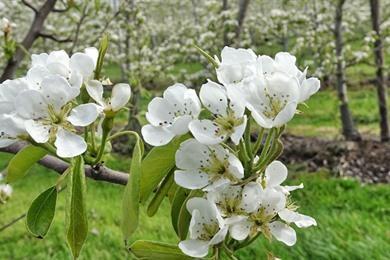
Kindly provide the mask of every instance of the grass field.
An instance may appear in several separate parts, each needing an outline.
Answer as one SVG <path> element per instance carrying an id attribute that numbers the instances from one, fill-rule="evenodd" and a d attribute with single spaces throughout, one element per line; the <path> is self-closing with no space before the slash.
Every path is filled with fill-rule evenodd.
<path id="1" fill-rule="evenodd" d="M 315 217 L 319 226 L 305 230 L 298 230 L 298 241 L 296 245 L 290 248 L 275 241 L 272 245 L 264 239 L 260 239 L 250 247 L 238 252 L 239 259 L 263 259 L 266 252 L 270 251 L 283 259 L 390 259 L 389 245 L 390 241 L 390 190 L 388 185 L 373 185 L 361 186 L 357 181 L 336 179 L 323 172 L 317 174 L 297 172 L 290 175 L 289 183 L 294 184 L 305 183 L 305 189 L 295 192 L 294 198 L 300 206 L 301 212 Z M 83 250 L 81 259 L 126 259 L 131 257 L 124 249 L 119 227 L 120 219 L 120 203 L 123 187 L 89 180 L 88 187 L 89 236 Z M 65 242 L 64 217 L 64 195 L 60 194 L 55 220 L 51 229 L 45 239 L 40 240 L 28 235 L 23 220 L 0 233 L 0 259 L 69 259 L 69 253 Z M 36 165 L 25 179 L 14 185 L 14 195 L 8 203 L 0 206 L 0 227 L 6 223 L 25 212 L 34 197 L 55 182 L 56 174 Z M 169 202 L 165 202 L 163 206 L 154 218 L 148 218 L 143 208 L 141 219 L 141 225 L 133 240 L 139 239 L 156 240 L 173 243 L 179 242 L 170 226 Z M 127 168 L 128 160 L 121 158 L 114 158 L 108 163 L 113 167 L 123 170 Z M 0 166 L 4 167 L 10 155 L 0 154 Z"/>

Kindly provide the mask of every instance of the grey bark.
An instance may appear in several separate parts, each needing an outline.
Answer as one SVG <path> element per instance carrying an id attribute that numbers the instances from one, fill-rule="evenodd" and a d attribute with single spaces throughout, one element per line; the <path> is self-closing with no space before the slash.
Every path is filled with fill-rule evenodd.
<path id="1" fill-rule="evenodd" d="M 85 174 L 87 177 L 95 180 L 107 182 L 115 184 L 126 185 L 129 175 L 125 173 L 113 170 L 103 166 L 95 166 L 97 167 L 85 166 Z M 51 156 L 47 156 L 38 162 L 41 165 L 53 170 L 59 174 L 62 174 L 69 166 L 69 164 L 55 157 Z M 12 145 L 4 148 L 0 148 L 0 152 L 10 153 L 15 154 L 24 148 L 25 144 L 21 143 L 16 143 Z"/>
<path id="2" fill-rule="evenodd" d="M 248 7 L 250 2 L 250 0 L 239 0 L 239 8 L 238 12 L 237 21 L 238 25 L 236 31 L 236 37 L 235 41 L 236 45 L 240 45 L 240 39 L 243 27 L 244 22 L 247 12 Z"/>
<path id="3" fill-rule="evenodd" d="M 33 6 L 29 5 L 30 8 L 34 10 L 35 14 L 33 21 L 28 31 L 21 44 L 23 46 L 17 48 L 12 58 L 8 60 L 7 64 L 0 78 L 0 82 L 13 78 L 16 70 L 22 61 L 25 55 L 23 48 L 26 50 L 30 49 L 35 41 L 40 35 L 42 32 L 44 23 L 49 14 L 53 10 L 57 0 L 47 0 L 41 7 L 38 11 Z"/>
<path id="4" fill-rule="evenodd" d="M 335 38 L 336 54 L 337 61 L 336 76 L 336 80 L 338 96 L 340 103 L 339 107 L 342 125 L 342 132 L 344 136 L 347 140 L 356 141 L 362 140 L 361 139 L 360 135 L 356 129 L 350 112 L 348 104 L 347 89 L 345 77 L 345 65 L 343 61 L 343 40 L 342 29 L 343 11 L 343 7 L 346 0 L 338 0 L 336 5 L 335 22 L 334 34 Z"/>
<path id="5" fill-rule="evenodd" d="M 228 29 L 225 25 L 225 19 L 224 17 L 223 24 L 223 38 L 224 46 L 229 46 L 231 44 L 229 38 L 228 39 L 228 34 L 229 30 Z M 229 9 L 228 0 L 222 0 L 222 6 L 221 11 L 223 12 L 228 10 Z"/>
<path id="6" fill-rule="evenodd" d="M 390 140 L 389 124 L 388 120 L 387 99 L 387 91 L 385 82 L 384 69 L 383 70 L 384 64 L 383 45 L 381 36 L 380 21 L 380 0 L 370 0 L 371 13 L 372 27 L 376 34 L 376 39 L 374 43 L 374 53 L 376 68 L 376 85 L 378 100 L 380 120 L 380 136 L 382 143 Z"/>

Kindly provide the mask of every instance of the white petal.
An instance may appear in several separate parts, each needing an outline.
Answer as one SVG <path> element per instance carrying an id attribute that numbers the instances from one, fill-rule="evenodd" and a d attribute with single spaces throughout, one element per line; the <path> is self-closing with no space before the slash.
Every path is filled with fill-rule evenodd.
<path id="1" fill-rule="evenodd" d="M 208 165 L 207 161 L 210 157 L 210 151 L 207 146 L 200 143 L 196 139 L 191 138 L 181 143 L 181 144 L 175 155 L 176 166 L 181 169 L 187 169 L 189 170 L 194 169 L 198 169 L 204 166 Z"/>
<path id="2" fill-rule="evenodd" d="M 265 209 L 264 210 L 265 214 L 269 215 L 273 215 L 285 208 L 286 204 L 286 198 L 285 194 L 276 190 L 272 188 L 266 188 L 263 192 L 262 196 L 261 207 Z"/>
<path id="3" fill-rule="evenodd" d="M 304 187 L 303 183 L 299 184 L 301 185 L 293 186 L 283 186 L 283 188 L 289 192 L 292 191 L 299 189 L 303 189 Z"/>
<path id="4" fill-rule="evenodd" d="M 96 66 L 99 53 L 98 49 L 94 47 L 89 47 L 84 50 L 84 51 L 86 55 L 90 57 L 93 61 L 94 63 L 95 68 Z"/>
<path id="5" fill-rule="evenodd" d="M 164 145 L 168 143 L 173 139 L 174 135 L 174 134 L 167 130 L 163 127 L 157 127 L 149 124 L 142 127 L 141 132 L 144 139 L 147 143 L 153 146 L 160 146 Z"/>
<path id="6" fill-rule="evenodd" d="M 39 88 L 42 81 L 44 77 L 49 75 L 51 74 L 47 68 L 43 66 L 35 66 L 28 70 L 26 77 L 28 81 L 32 84 L 32 87 L 37 88 L 35 89 Z"/>
<path id="7" fill-rule="evenodd" d="M 244 122 L 240 125 L 235 127 L 233 132 L 230 137 L 234 144 L 238 145 L 245 131 L 246 126 L 247 122 L 247 118 L 248 117 L 244 116 Z"/>
<path id="8" fill-rule="evenodd" d="M 70 114 L 67 119 L 72 125 L 84 127 L 89 125 L 94 122 L 97 118 L 100 112 L 99 108 L 96 104 L 90 103 L 86 103 L 88 104 L 83 104 L 76 107 L 71 110 Z"/>
<path id="9" fill-rule="evenodd" d="M 120 83 L 115 85 L 112 90 L 111 105 L 113 111 L 117 111 L 124 107 L 129 102 L 131 95 L 131 89 L 129 84 Z"/>
<path id="10" fill-rule="evenodd" d="M 33 138 L 35 142 L 40 143 L 46 143 L 49 139 L 49 131 L 51 127 L 47 125 L 44 125 L 40 123 L 33 120 L 28 120 L 25 122 L 25 126 L 26 130 L 31 137 L 32 138 Z"/>
<path id="11" fill-rule="evenodd" d="M 293 76 L 297 75 L 298 69 L 295 64 L 296 60 L 296 57 L 286 52 L 280 52 L 275 55 L 275 61 L 277 64 L 278 71 L 279 70 Z"/>
<path id="12" fill-rule="evenodd" d="M 194 120 L 189 124 L 189 128 L 194 137 L 200 142 L 204 144 L 210 145 L 217 144 L 225 140 L 226 139 L 226 135 L 222 135 L 220 136 L 216 134 L 219 130 L 220 129 L 217 124 L 213 123 L 213 121 L 205 119 L 203 120 Z"/>
<path id="13" fill-rule="evenodd" d="M 182 135 L 188 132 L 189 130 L 188 126 L 189 124 L 192 120 L 192 116 L 188 115 L 183 115 L 185 116 L 180 116 L 174 119 L 172 126 L 169 129 L 176 135 Z"/>
<path id="14" fill-rule="evenodd" d="M 168 87 L 164 92 L 163 94 L 163 98 L 169 103 L 173 105 L 176 104 L 175 108 L 176 107 L 182 109 L 183 107 L 185 93 L 188 91 L 188 88 L 184 85 L 180 83 L 177 83 L 173 85 Z"/>
<path id="15" fill-rule="evenodd" d="M 294 229 L 283 223 L 279 221 L 276 221 L 269 224 L 269 228 L 271 233 L 277 240 L 282 242 L 289 246 L 295 245 L 296 241 L 296 233 Z"/>
<path id="16" fill-rule="evenodd" d="M 234 176 L 239 179 L 242 179 L 244 176 L 244 169 L 242 165 L 240 160 L 233 154 L 230 154 L 228 159 L 229 165 L 229 172 Z"/>
<path id="17" fill-rule="evenodd" d="M 170 126 L 173 122 L 175 118 L 175 113 L 176 109 L 174 105 L 172 105 L 166 100 L 162 98 L 158 97 L 155 97 L 148 105 L 148 112 L 146 113 L 146 117 L 149 122 L 155 126 L 162 126 L 162 125 L 166 126 Z"/>
<path id="18" fill-rule="evenodd" d="M 289 102 L 284 108 L 275 118 L 273 124 L 274 127 L 279 127 L 283 125 L 292 119 L 295 114 L 296 110 L 297 104 L 296 102 Z"/>
<path id="19" fill-rule="evenodd" d="M 316 93 L 320 88 L 320 82 L 317 78 L 313 78 L 312 76 L 312 78 L 306 79 L 303 81 L 301 86 L 300 87 L 300 95 L 299 102 L 303 102 L 307 100 L 310 96 Z"/>
<path id="20" fill-rule="evenodd" d="M 282 163 L 279 161 L 273 161 L 272 163 L 268 165 L 265 171 L 265 173 L 266 183 L 267 187 L 274 187 L 279 185 L 284 181 L 286 180 L 288 173 L 287 167 Z"/>
<path id="21" fill-rule="evenodd" d="M 74 53 L 70 59 L 70 66 L 72 70 L 72 71 L 76 71 L 80 73 L 84 78 L 85 79 L 91 76 L 92 75 L 95 68 L 95 62 L 91 57 L 86 54 L 82 53 Z"/>
<path id="22" fill-rule="evenodd" d="M 204 241 L 200 240 L 191 239 L 189 240 L 181 241 L 178 245 L 182 252 L 187 255 L 192 257 L 199 258 L 205 257 L 208 253 L 209 248 L 208 241 Z"/>
<path id="23" fill-rule="evenodd" d="M 75 91 L 63 77 L 56 75 L 51 75 L 44 78 L 41 84 L 42 93 L 47 103 L 51 105 L 58 111 L 67 103 L 75 97 L 79 93 L 75 93 Z"/>
<path id="24" fill-rule="evenodd" d="M 274 60 L 270 57 L 266 55 L 263 55 L 258 57 L 258 60 L 261 65 L 261 72 L 265 74 L 270 74 L 274 72 L 275 70 L 275 64 Z"/>
<path id="25" fill-rule="evenodd" d="M 91 80 L 86 82 L 86 89 L 90 97 L 102 106 L 106 106 L 105 105 L 103 98 L 103 86 L 101 82 L 97 80 Z"/>
<path id="26" fill-rule="evenodd" d="M 225 116 L 227 115 L 227 112 L 228 102 L 225 89 L 220 85 L 216 83 L 209 80 L 207 83 L 202 85 L 200 92 L 200 98 L 203 104 L 208 110 L 214 114 Z"/>
<path id="27" fill-rule="evenodd" d="M 67 53 L 63 50 L 58 50 L 60 51 L 51 51 L 46 61 L 47 63 L 48 68 L 51 64 L 56 63 L 62 64 L 63 66 L 68 68 L 69 66 L 69 57 Z"/>
<path id="28" fill-rule="evenodd" d="M 188 200 L 186 205 L 188 212 L 192 213 L 194 210 L 198 210 L 200 215 L 199 217 L 205 221 L 207 223 L 212 223 L 210 222 L 217 219 L 217 211 L 214 205 L 212 204 L 207 200 L 203 198 L 199 197 L 193 197 Z"/>
<path id="29" fill-rule="evenodd" d="M 44 118 L 48 115 L 46 102 L 41 92 L 34 90 L 29 90 L 22 92 L 15 100 L 15 105 L 14 105 L 19 115 L 27 119 L 31 119 Z"/>
<path id="30" fill-rule="evenodd" d="M 224 240 L 226 236 L 228 231 L 228 227 L 226 226 L 222 228 L 221 228 L 210 241 L 209 244 L 211 245 L 215 245 L 220 243 Z"/>
<path id="31" fill-rule="evenodd" d="M 49 55 L 46 53 L 42 53 L 40 54 L 33 54 L 32 53 L 31 58 L 32 64 L 31 62 L 31 67 L 38 66 L 45 66 Z"/>
<path id="32" fill-rule="evenodd" d="M 219 189 L 224 186 L 228 184 L 230 184 L 230 180 L 226 178 L 221 177 L 217 179 L 210 183 L 210 185 L 209 185 L 204 188 L 203 187 L 203 191 L 208 192 L 215 192 L 215 190 Z"/>
<path id="33" fill-rule="evenodd" d="M 297 212 L 292 211 L 288 209 L 282 209 L 278 214 L 282 220 L 283 220 L 289 223 L 294 223 L 300 228 L 304 228 L 312 226 L 316 226 L 317 224 L 314 218 L 311 217 L 306 215 L 301 214 Z"/>
<path id="34" fill-rule="evenodd" d="M 7 147 L 11 145 L 17 141 L 16 139 L 4 139 L 0 137 L 0 148 L 2 148 Z"/>
<path id="35" fill-rule="evenodd" d="M 182 187 L 189 189 L 201 189 L 207 185 L 208 185 L 209 181 L 208 176 L 207 174 L 198 170 L 185 170 L 187 171 L 176 170 L 174 174 L 174 179 L 176 183 L 177 184 Z"/>
<path id="36" fill-rule="evenodd" d="M 242 200 L 240 206 L 242 208 L 248 213 L 252 213 L 258 209 L 263 195 L 263 191 L 259 183 L 253 182 L 251 182 L 244 186 L 244 188 L 242 194 Z"/>
<path id="37" fill-rule="evenodd" d="M 230 226 L 229 232 L 231 237 L 236 240 L 241 241 L 245 239 L 249 236 L 250 230 L 253 225 L 253 223 L 247 220 L 245 220 L 234 224 Z"/>
<path id="38" fill-rule="evenodd" d="M 66 158 L 71 158 L 82 154 L 86 151 L 87 147 L 87 145 L 82 137 L 80 137 L 80 136 L 65 130 L 61 128 L 59 128 L 56 135 L 56 139 L 54 145 L 56 146 L 57 150 L 57 154 L 59 157 Z"/>
<path id="39" fill-rule="evenodd" d="M 222 63 L 230 64 L 241 63 L 251 62 L 255 60 L 256 58 L 256 54 L 250 49 L 246 49 L 240 48 L 236 49 L 231 47 L 225 46 L 222 51 L 221 54 Z"/>

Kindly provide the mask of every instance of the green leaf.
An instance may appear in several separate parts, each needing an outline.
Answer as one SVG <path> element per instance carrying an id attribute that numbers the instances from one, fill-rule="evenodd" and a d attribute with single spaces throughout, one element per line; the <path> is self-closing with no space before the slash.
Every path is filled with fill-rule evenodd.
<path id="1" fill-rule="evenodd" d="M 214 68 L 218 68 L 219 66 L 218 62 L 209 54 L 198 46 L 196 45 L 194 45 L 194 46 L 200 54 L 206 58 L 214 67 Z"/>
<path id="2" fill-rule="evenodd" d="M 134 233 L 138 226 L 139 218 L 140 192 L 140 185 L 141 165 L 143 153 L 143 144 L 141 140 L 137 134 L 137 140 L 133 152 L 131 165 L 129 179 L 124 191 L 122 203 L 122 221 L 121 226 L 124 239 L 126 243 L 128 238 Z"/>
<path id="3" fill-rule="evenodd" d="M 54 218 L 57 198 L 57 190 L 55 186 L 53 186 L 43 192 L 35 198 L 30 207 L 27 213 L 26 223 L 28 231 L 38 238 L 43 238 L 47 233 L 49 229 Z"/>
<path id="4" fill-rule="evenodd" d="M 94 78 L 98 80 L 99 80 L 101 75 L 100 75 L 103 65 L 104 58 L 109 45 L 109 37 L 107 33 L 105 34 L 104 34 L 100 42 L 99 51 L 96 68 L 95 67 Z"/>
<path id="5" fill-rule="evenodd" d="M 178 187 L 176 191 L 175 195 L 172 202 L 171 211 L 171 217 L 172 225 L 177 235 L 179 235 L 178 226 L 177 224 L 178 222 L 180 211 L 182 206 L 186 200 L 186 199 L 190 193 L 190 192 L 191 191 L 181 187 Z"/>
<path id="6" fill-rule="evenodd" d="M 167 260 L 165 259 L 174 260 L 181 260 L 194 259 L 182 253 L 180 249 L 175 245 L 168 244 L 159 242 L 139 240 L 133 243 L 129 249 L 137 258 L 147 260 Z"/>
<path id="7" fill-rule="evenodd" d="M 142 163 L 141 187 L 140 196 L 141 202 L 145 202 L 156 188 L 165 176 L 175 167 L 175 154 L 179 147 L 181 143 L 190 137 L 189 135 L 184 135 L 174 139 L 168 144 L 163 146 L 155 147 L 151 150 L 145 158 Z"/>
<path id="8" fill-rule="evenodd" d="M 191 214 L 188 211 L 186 206 L 187 202 L 190 198 L 203 195 L 201 190 L 193 190 L 190 192 L 184 189 L 179 189 L 175 197 L 171 210 L 171 214 L 172 224 L 174 228 L 176 233 L 181 240 L 185 240 L 187 236 L 189 226 L 191 218 Z"/>
<path id="9" fill-rule="evenodd" d="M 72 169 L 68 177 L 69 184 L 67 185 L 68 191 L 67 216 L 68 217 L 67 236 L 67 240 L 70 248 L 75 259 L 79 256 L 80 252 L 85 241 L 87 236 L 88 230 L 88 225 L 86 203 L 86 186 L 84 166 L 84 162 L 83 157 L 79 156 L 72 160 L 71 165 Z"/>
<path id="10" fill-rule="evenodd" d="M 16 181 L 20 179 L 26 175 L 28 171 L 33 165 L 44 157 L 48 153 L 45 149 L 35 146 L 30 145 L 25 147 L 16 154 L 10 161 L 7 170 L 6 182 L 11 183 Z"/>
<path id="11" fill-rule="evenodd" d="M 166 176 L 161 184 L 158 189 L 150 203 L 147 209 L 147 213 L 149 217 L 151 217 L 155 215 L 163 200 L 167 195 L 170 189 L 174 182 L 174 174 L 172 170 L 169 175 Z"/>

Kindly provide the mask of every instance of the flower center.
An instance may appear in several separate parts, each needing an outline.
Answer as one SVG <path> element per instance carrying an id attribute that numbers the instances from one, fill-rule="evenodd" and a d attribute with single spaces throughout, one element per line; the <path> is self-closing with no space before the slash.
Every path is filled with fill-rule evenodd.
<path id="1" fill-rule="evenodd" d="M 273 119 L 275 119 L 278 114 L 283 110 L 287 103 L 287 98 L 289 97 L 288 93 L 287 95 L 281 94 L 283 95 L 272 94 L 272 95 L 266 91 L 265 95 L 267 99 L 268 103 L 269 104 L 264 106 L 263 102 L 261 105 L 264 109 L 264 110 L 263 114 L 267 117 Z"/>
<path id="2" fill-rule="evenodd" d="M 202 229 L 203 230 L 198 230 L 197 233 L 198 239 L 202 240 L 207 241 L 211 240 L 218 231 L 219 230 L 219 226 L 216 222 L 216 221 L 211 220 L 211 223 L 198 223 L 198 225 L 201 225 Z"/>

